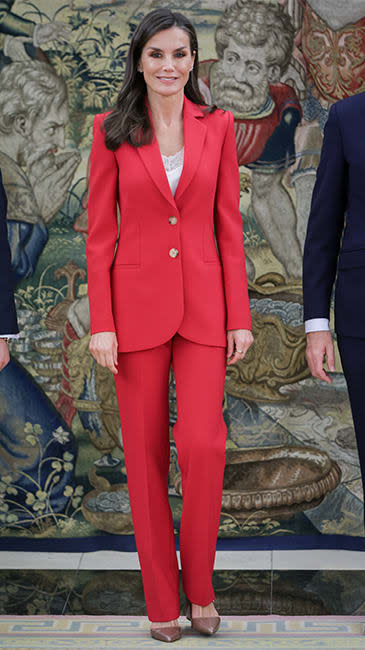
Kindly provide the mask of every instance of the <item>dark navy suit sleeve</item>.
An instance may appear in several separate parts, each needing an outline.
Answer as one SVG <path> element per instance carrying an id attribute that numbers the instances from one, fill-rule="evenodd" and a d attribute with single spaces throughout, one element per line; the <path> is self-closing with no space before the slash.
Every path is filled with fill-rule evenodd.
<path id="1" fill-rule="evenodd" d="M 14 290 L 14 281 L 12 272 L 10 247 L 8 240 L 6 217 L 7 205 L 7 197 L 3 186 L 1 172 L 0 170 L 0 334 L 14 334 L 19 332 L 18 328 L 13 290 Z"/>
<path id="2" fill-rule="evenodd" d="M 39 257 L 42 252 L 44 247 L 48 240 L 48 234 L 47 227 L 41 223 L 31 224 L 7 219 L 8 233 L 8 238 L 11 246 L 12 254 L 12 259 L 13 275 L 15 284 L 24 278 L 28 278 L 34 273 Z"/>
<path id="3" fill-rule="evenodd" d="M 336 275 L 337 261 L 344 224 L 344 218 L 347 202 L 347 164 L 344 153 L 342 136 L 335 103 L 330 109 L 328 119 L 325 126 L 323 143 L 316 181 L 313 192 L 303 257 L 303 286 L 304 320 L 315 318 L 329 318 L 331 294 Z"/>

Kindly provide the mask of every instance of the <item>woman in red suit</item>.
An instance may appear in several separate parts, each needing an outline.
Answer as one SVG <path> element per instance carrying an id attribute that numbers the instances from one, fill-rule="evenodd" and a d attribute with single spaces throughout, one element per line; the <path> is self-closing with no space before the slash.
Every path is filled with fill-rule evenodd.
<path id="1" fill-rule="evenodd" d="M 187 600 L 187 615 L 200 632 L 213 635 L 221 622 L 214 605 L 212 577 L 220 515 L 227 431 L 222 412 L 226 366 L 243 358 L 252 341 L 241 216 L 239 208 L 240 186 L 232 113 L 205 104 L 198 87 L 198 50 L 196 34 L 191 23 L 182 14 L 159 8 L 146 15 L 136 29 L 131 42 L 124 81 L 113 111 L 95 116 L 90 162 L 87 259 L 91 330 L 90 350 L 97 361 L 114 372 L 119 407 L 132 516 L 152 637 L 168 642 L 180 638 L 179 570 L 176 553 L 172 515 L 168 500 L 168 480 L 170 448 L 168 391 L 170 363 L 175 375 L 178 419 L 173 429 L 182 479 L 183 505 L 180 532 L 182 583 Z M 117 206 L 120 213 L 119 240 Z"/>

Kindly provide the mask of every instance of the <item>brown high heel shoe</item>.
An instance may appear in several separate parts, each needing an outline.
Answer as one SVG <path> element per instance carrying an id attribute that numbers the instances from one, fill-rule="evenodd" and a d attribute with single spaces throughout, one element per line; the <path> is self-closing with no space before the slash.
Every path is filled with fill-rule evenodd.
<path id="1" fill-rule="evenodd" d="M 170 626 L 155 628 L 154 629 L 150 628 L 150 632 L 152 637 L 158 640 L 166 642 L 173 642 L 181 638 L 182 635 L 181 626 L 177 625 L 178 626 Z"/>
<path id="2" fill-rule="evenodd" d="M 207 617 L 192 617 L 192 607 L 191 603 L 188 598 L 186 598 L 187 604 L 186 615 L 187 619 L 191 621 L 192 627 L 194 629 L 202 634 L 208 635 L 212 635 L 216 633 L 219 628 L 221 620 L 219 616 Z"/>

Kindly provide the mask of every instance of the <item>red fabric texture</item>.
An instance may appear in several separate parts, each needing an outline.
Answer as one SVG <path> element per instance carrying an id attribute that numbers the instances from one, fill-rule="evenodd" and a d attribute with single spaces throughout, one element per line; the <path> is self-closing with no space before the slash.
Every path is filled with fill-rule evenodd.
<path id="1" fill-rule="evenodd" d="M 222 411 L 226 366 L 225 348 L 193 343 L 176 334 L 172 339 L 155 348 L 118 354 L 118 374 L 115 378 L 121 423 L 123 445 L 133 523 L 141 570 L 148 617 L 152 621 L 174 620 L 180 614 L 179 591 L 179 573 L 175 544 L 173 519 L 168 499 L 168 483 L 170 448 L 168 391 L 170 364 L 174 371 L 177 400 L 177 420 L 172 429 L 182 481 L 183 505 L 180 527 L 180 551 L 183 591 L 192 602 L 204 607 L 215 599 L 212 580 L 221 509 L 227 430 Z"/>
<path id="2" fill-rule="evenodd" d="M 219 110 L 204 117 L 202 108 L 185 98 L 183 110 L 185 147 L 183 171 L 174 197 L 171 192 L 163 165 L 157 138 L 150 144 L 136 148 L 125 142 L 114 152 L 106 148 L 101 127 L 105 114 L 95 115 L 90 162 L 87 256 L 88 286 L 92 334 L 103 331 L 116 331 L 119 352 L 140 350 L 159 345 L 178 332 L 189 340 L 208 345 L 226 346 L 226 329 L 251 329 L 243 240 L 242 218 L 239 207 L 240 183 L 232 112 Z M 120 236 L 114 262 L 113 258 L 118 233 L 117 214 L 117 200 L 121 214 Z M 173 258 L 169 253 L 174 247 L 179 254 Z M 170 216 L 177 216 L 177 223 L 170 224 Z M 214 240 L 214 227 L 218 246 L 219 255 Z M 152 123 L 152 115 L 146 98 Z"/>

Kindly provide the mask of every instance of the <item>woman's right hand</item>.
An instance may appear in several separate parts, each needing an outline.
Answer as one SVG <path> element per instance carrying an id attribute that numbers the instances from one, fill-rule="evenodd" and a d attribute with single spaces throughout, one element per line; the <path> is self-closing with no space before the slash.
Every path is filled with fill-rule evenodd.
<path id="1" fill-rule="evenodd" d="M 9 363 L 10 359 L 8 347 L 6 340 L 3 339 L 5 338 L 0 338 L 0 371 Z"/>
<path id="2" fill-rule="evenodd" d="M 116 366 L 118 365 L 118 349 L 117 338 L 115 332 L 99 332 L 92 335 L 89 344 L 89 349 L 94 359 L 101 365 L 110 369 L 113 374 L 117 374 L 118 370 Z"/>

